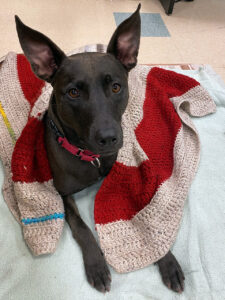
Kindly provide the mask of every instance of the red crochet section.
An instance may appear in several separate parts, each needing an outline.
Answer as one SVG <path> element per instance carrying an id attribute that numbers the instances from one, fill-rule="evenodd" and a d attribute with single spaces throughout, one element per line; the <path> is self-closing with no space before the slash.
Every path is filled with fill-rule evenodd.
<path id="1" fill-rule="evenodd" d="M 25 97 L 31 105 L 31 109 L 37 99 L 41 94 L 42 88 L 43 88 L 45 84 L 43 80 L 41 80 L 35 76 L 31 68 L 30 64 L 24 55 L 18 53 L 17 58 L 17 65 L 18 75 L 20 83 L 23 93 Z"/>
<path id="2" fill-rule="evenodd" d="M 199 85 L 201 85 L 196 80 L 187 76 L 171 71 L 160 68 L 155 67 L 149 72 L 148 76 L 148 80 L 147 78 L 148 85 L 153 83 L 154 80 L 154 86 L 151 88 L 161 94 L 162 92 L 170 98 L 178 96 L 180 96 L 185 93 L 189 90 Z"/>
<path id="3" fill-rule="evenodd" d="M 148 75 L 146 85 L 146 97 L 143 109 L 143 118 L 135 132 L 137 140 L 148 157 L 152 169 L 155 175 L 160 175 L 164 174 L 162 177 L 162 181 L 171 176 L 173 165 L 173 149 L 176 136 L 181 125 L 181 121 L 175 110 L 170 98 L 182 95 L 192 88 L 200 84 L 192 78 L 173 72 L 158 68 L 153 68 Z"/>
<path id="4" fill-rule="evenodd" d="M 28 121 L 16 143 L 13 153 L 12 158 L 11 167 L 13 175 L 12 178 L 15 183 L 17 181 L 29 183 L 34 182 L 39 182 L 41 183 L 52 179 L 51 173 L 44 142 L 44 126 L 43 122 L 35 118 L 30 118 Z"/>
<path id="5" fill-rule="evenodd" d="M 104 180 L 102 185 L 96 196 L 95 201 L 94 215 L 96 224 L 104 224 L 118 220 L 130 220 L 132 217 L 149 203 L 157 188 L 162 181 L 162 176 L 159 174 L 154 174 L 149 161 L 140 164 L 139 168 L 133 167 L 128 167 L 120 163 L 116 162 L 108 175 Z"/>
<path id="6" fill-rule="evenodd" d="M 143 162 L 139 167 L 128 167 L 118 162 L 114 165 L 109 174 L 105 179 L 95 199 L 95 207 L 94 212 L 96 224 L 104 224 L 119 220 L 129 220 L 149 203 L 161 184 L 171 176 L 173 168 L 173 149 L 177 134 L 181 126 L 181 121 L 174 108 L 169 98 L 181 95 L 200 83 L 183 75 L 157 68 L 153 68 L 148 74 L 146 86 L 146 96 L 143 109 L 143 118 L 135 132 L 138 141 L 142 148 L 148 156 L 148 160 Z"/>

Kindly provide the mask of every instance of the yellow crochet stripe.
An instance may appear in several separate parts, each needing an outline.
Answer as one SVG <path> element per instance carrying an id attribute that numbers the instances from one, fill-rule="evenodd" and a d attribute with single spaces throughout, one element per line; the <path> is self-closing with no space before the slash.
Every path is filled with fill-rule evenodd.
<path id="1" fill-rule="evenodd" d="M 14 132 L 12 128 L 5 112 L 2 105 L 1 100 L 0 103 L 0 113 L 2 116 L 3 120 L 5 124 L 12 139 L 12 141 L 15 145 L 16 141 L 16 137 Z"/>

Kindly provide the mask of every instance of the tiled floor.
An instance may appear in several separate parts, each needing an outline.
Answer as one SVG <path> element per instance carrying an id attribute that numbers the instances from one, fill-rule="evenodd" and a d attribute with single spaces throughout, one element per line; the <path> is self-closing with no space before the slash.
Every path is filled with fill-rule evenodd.
<path id="1" fill-rule="evenodd" d="M 135 9 L 140 1 L 142 4 L 141 13 L 142 11 L 143 32 L 141 40 L 141 46 L 139 54 L 139 62 L 153 64 L 188 63 L 201 64 L 203 63 L 212 65 L 215 71 L 225 79 L 225 1 L 221 0 L 195 0 L 192 2 L 186 2 L 182 1 L 175 4 L 173 13 L 170 17 L 165 14 L 159 0 L 132 1 L 124 0 L 41 0 L 37 1 L 29 0 L 2 0 L 0 15 L 0 57 L 4 55 L 9 51 L 21 51 L 17 38 L 14 21 L 14 15 L 17 13 L 26 24 L 46 34 L 54 41 L 65 51 L 87 44 L 96 43 L 103 43 L 107 44 L 116 26 L 115 15 L 117 22 L 122 15 L 113 13 L 132 13 Z"/>
<path id="2" fill-rule="evenodd" d="M 166 26 L 160 14 L 161 13 L 141 13 L 141 37 L 166 37 L 170 36 L 170 35 Z M 131 15 L 131 13 L 127 13 L 115 12 L 114 15 L 115 21 L 117 26 L 121 23 Z"/>

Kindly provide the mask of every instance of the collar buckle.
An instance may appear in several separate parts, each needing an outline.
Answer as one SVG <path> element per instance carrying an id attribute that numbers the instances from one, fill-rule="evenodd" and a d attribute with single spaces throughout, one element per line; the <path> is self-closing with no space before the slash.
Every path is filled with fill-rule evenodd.
<path id="1" fill-rule="evenodd" d="M 85 150 L 83 150 L 79 148 L 78 149 L 78 150 L 76 154 L 75 155 L 75 156 L 80 157 L 80 154 Z"/>
<path id="2" fill-rule="evenodd" d="M 91 163 L 94 167 L 99 168 L 100 168 L 101 164 L 99 159 L 96 157 L 94 161 L 91 161 Z"/>

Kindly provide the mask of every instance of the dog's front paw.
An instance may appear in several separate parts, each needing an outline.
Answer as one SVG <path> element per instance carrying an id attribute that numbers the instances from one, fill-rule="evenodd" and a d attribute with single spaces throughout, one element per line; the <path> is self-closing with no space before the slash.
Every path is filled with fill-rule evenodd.
<path id="1" fill-rule="evenodd" d="M 167 287 L 175 292 L 182 293 L 184 289 L 184 282 L 185 278 L 182 270 L 179 264 L 176 259 L 171 252 L 168 252 L 168 254 L 157 262 L 162 279 L 164 283 Z"/>
<path id="2" fill-rule="evenodd" d="M 84 262 L 87 279 L 90 284 L 96 289 L 101 292 L 105 293 L 106 291 L 110 291 L 111 283 L 111 275 L 102 253 L 99 251 L 98 253 L 96 250 L 96 253 L 89 253 L 88 256 L 84 257 Z"/>

